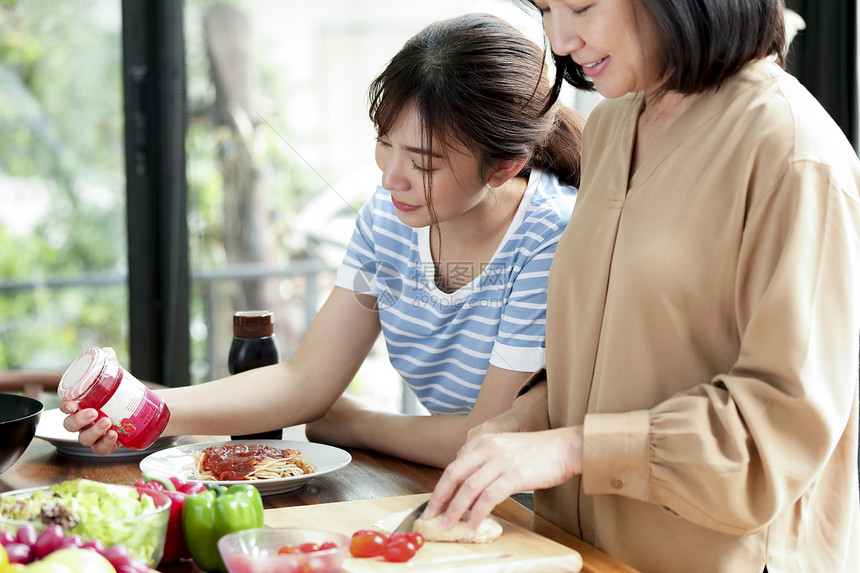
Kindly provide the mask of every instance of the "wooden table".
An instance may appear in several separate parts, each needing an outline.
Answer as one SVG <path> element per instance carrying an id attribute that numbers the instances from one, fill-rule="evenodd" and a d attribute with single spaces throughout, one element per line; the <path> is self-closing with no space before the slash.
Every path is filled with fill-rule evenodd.
<path id="1" fill-rule="evenodd" d="M 363 450 L 349 450 L 353 461 L 345 468 L 316 478 L 298 490 L 282 494 L 263 496 L 266 509 L 323 503 L 360 500 L 431 492 L 442 470 Z M 103 482 L 130 485 L 140 478 L 139 460 L 71 458 L 62 455 L 48 442 L 36 437 L 18 462 L 0 476 L 0 492 L 52 484 L 75 478 L 85 478 Z M 509 499 L 493 511 L 500 517 L 577 550 L 583 558 L 585 573 L 636 573 L 632 569 L 564 531 L 513 500 Z M 200 573 L 189 561 L 175 565 L 161 565 L 158 570 L 163 573 Z M 180 444 L 200 441 L 196 438 L 186 437 L 180 439 Z M 207 441 L 227 438 L 209 436 L 199 440 Z M 288 435 L 284 439 L 295 439 Z"/>

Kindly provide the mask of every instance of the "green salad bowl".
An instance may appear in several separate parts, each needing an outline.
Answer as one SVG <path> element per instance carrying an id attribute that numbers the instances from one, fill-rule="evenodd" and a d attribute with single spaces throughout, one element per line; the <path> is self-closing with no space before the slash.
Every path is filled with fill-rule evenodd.
<path id="1" fill-rule="evenodd" d="M 171 500 L 165 493 L 154 491 L 142 492 L 133 487 L 108 484 L 80 479 L 53 485 L 12 491 L 0 494 L 0 531 L 4 530 L 14 534 L 23 524 L 32 524 L 39 533 L 51 523 L 57 523 L 63 527 L 66 535 L 78 534 L 83 542 L 101 540 L 107 548 L 120 543 L 128 548 L 130 556 L 154 567 L 161 562 L 166 538 Z M 58 497 L 52 488 L 81 483 L 81 492 L 72 493 L 64 492 Z M 70 509 L 57 509 L 57 499 L 63 499 L 62 505 Z M 27 514 L 27 519 L 22 519 L 18 516 Z"/>

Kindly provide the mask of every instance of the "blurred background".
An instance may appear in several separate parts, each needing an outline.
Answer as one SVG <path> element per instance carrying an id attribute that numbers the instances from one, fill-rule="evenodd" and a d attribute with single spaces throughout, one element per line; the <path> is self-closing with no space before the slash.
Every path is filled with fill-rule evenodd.
<path id="1" fill-rule="evenodd" d="M 0 370 L 61 371 L 83 350 L 94 345 L 114 347 L 121 362 L 139 378 L 172 386 L 196 384 L 226 375 L 234 310 L 272 309 L 283 358 L 292 352 L 330 290 L 358 209 L 380 180 L 373 158 L 375 135 L 367 115 L 366 87 L 405 40 L 432 21 L 476 10 L 500 15 L 543 46 L 541 24 L 510 0 L 329 0 L 321 4 L 291 0 L 62 0 L 0 0 L 0 263 Z M 790 68 L 828 108 L 854 143 L 857 139 L 857 16 L 854 1 L 788 2 L 794 11 Z M 350 388 L 388 408 L 412 412 L 417 407 L 388 363 L 380 343 Z M 568 90 L 562 99 L 587 115 L 600 96 Z"/>

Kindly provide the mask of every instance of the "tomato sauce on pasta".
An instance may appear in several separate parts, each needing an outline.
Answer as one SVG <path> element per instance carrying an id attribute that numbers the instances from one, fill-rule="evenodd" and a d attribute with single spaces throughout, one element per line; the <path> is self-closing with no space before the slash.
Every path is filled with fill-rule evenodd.
<path id="1" fill-rule="evenodd" d="M 281 449 L 265 445 L 243 444 L 210 446 L 194 454 L 197 478 L 202 480 L 223 481 L 255 480 L 287 477 L 314 473 L 313 467 L 303 459 L 299 450 Z"/>

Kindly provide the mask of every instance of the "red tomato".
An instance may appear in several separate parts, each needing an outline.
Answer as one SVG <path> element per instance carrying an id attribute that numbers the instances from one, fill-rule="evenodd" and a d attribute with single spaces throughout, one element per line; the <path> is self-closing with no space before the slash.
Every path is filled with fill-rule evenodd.
<path id="1" fill-rule="evenodd" d="M 382 556 L 386 561 L 399 562 L 403 562 L 407 561 L 413 557 L 417 551 L 418 547 L 407 536 L 407 534 L 395 534 L 390 537 L 383 550 Z"/>
<path id="2" fill-rule="evenodd" d="M 319 544 L 310 542 L 306 542 L 299 545 L 299 551 L 302 553 L 311 553 L 319 550 Z"/>
<path id="3" fill-rule="evenodd" d="M 388 539 L 387 543 L 403 543 L 404 540 L 413 541 L 410 538 L 410 533 L 399 533 L 391 535 Z"/>
<path id="4" fill-rule="evenodd" d="M 332 549 L 336 549 L 337 548 L 337 544 L 333 542 L 328 541 L 321 544 L 320 543 L 319 549 L 320 551 Z"/>
<path id="5" fill-rule="evenodd" d="M 415 545 L 417 549 L 420 549 L 423 545 L 425 541 L 424 537 L 419 533 L 415 531 L 410 531 L 405 534 L 408 539 Z"/>
<path id="6" fill-rule="evenodd" d="M 354 538 L 358 536 L 368 535 L 371 534 L 378 534 L 384 536 L 382 537 L 386 537 L 384 534 L 376 530 L 366 529 L 362 529 L 357 531 L 351 536 Z"/>
<path id="7" fill-rule="evenodd" d="M 382 554 L 384 548 L 387 540 L 385 536 L 379 532 L 371 530 L 360 530 L 353 535 L 350 547 L 350 553 L 355 557 L 374 557 Z"/>
<path id="8" fill-rule="evenodd" d="M 292 545 L 284 545 L 278 549 L 278 554 L 291 554 L 300 552 L 300 548 L 296 546 Z"/>

